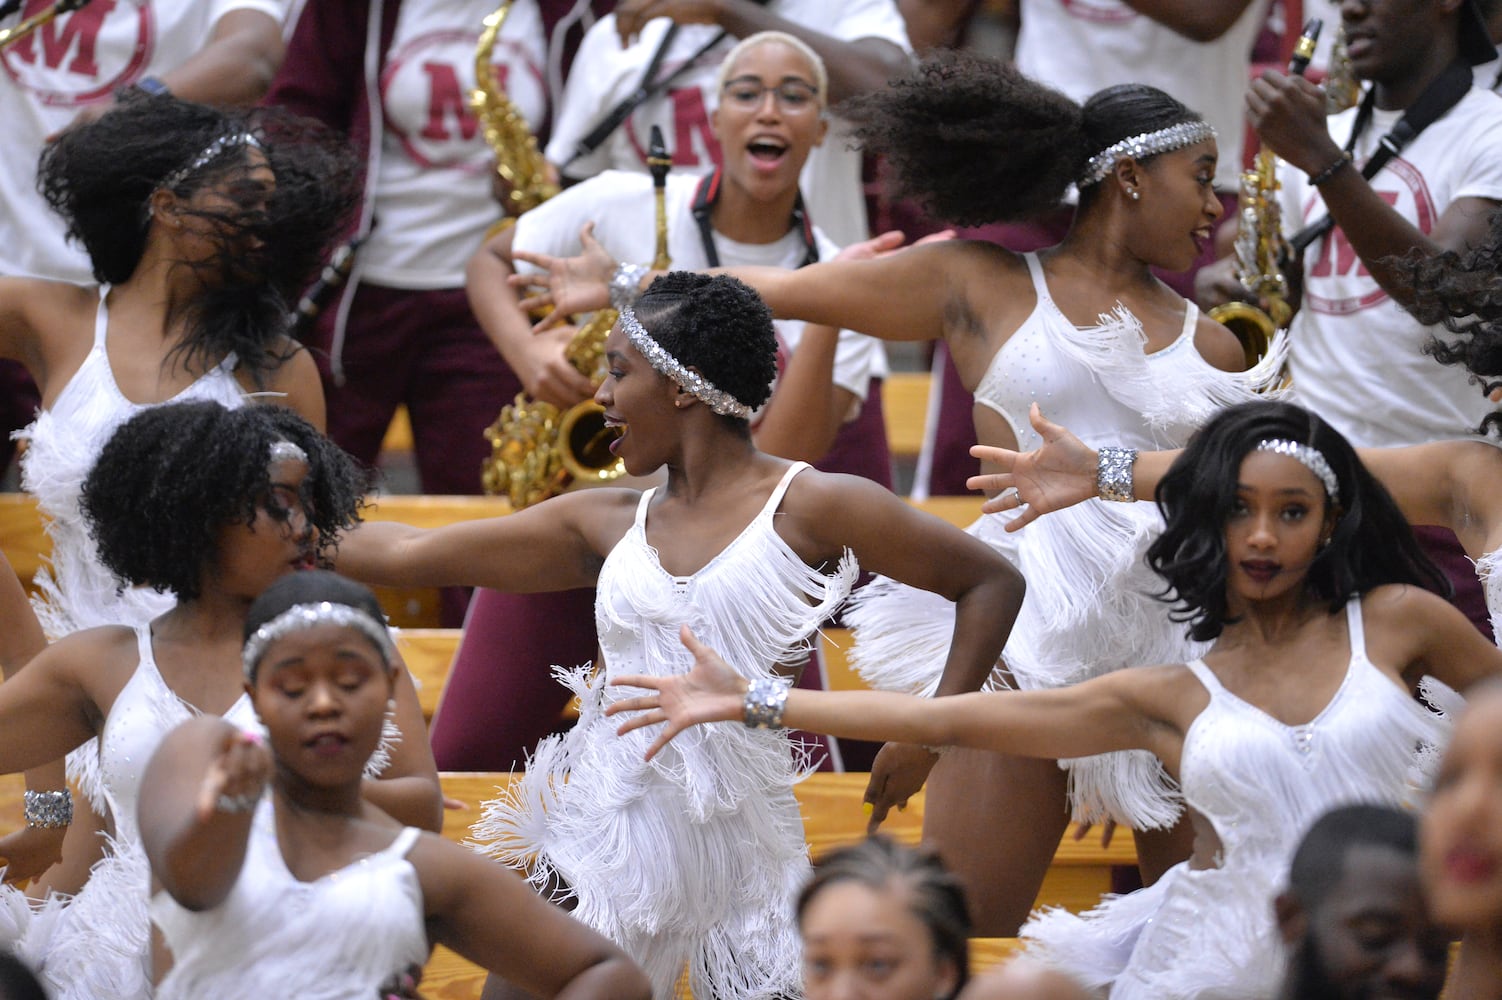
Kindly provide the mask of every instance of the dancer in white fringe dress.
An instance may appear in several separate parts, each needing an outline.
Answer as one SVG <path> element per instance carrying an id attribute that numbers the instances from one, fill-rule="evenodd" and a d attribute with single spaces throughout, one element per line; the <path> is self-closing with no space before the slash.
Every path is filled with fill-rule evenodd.
<path id="1" fill-rule="evenodd" d="M 984 693 L 925 701 L 895 694 L 792 692 L 777 708 L 786 725 L 834 734 L 981 747 L 1056 758 L 1135 748 L 1152 751 L 1178 779 L 1195 814 L 1196 852 L 1148 889 L 1107 899 L 1086 914 L 1045 910 L 1022 929 L 1028 952 L 1118 1000 L 1266 1000 L 1278 991 L 1282 951 L 1272 908 L 1292 851 L 1308 825 L 1333 806 L 1358 801 L 1410 805 L 1449 732 L 1441 707 L 1418 702 L 1502 674 L 1502 654 L 1430 588 L 1446 589 L 1443 576 L 1422 555 L 1398 511 L 1337 431 L 1289 403 L 1263 402 L 1234 407 L 1212 419 L 1194 438 L 1159 490 L 1167 526 L 1149 550 L 1149 561 L 1175 595 L 1176 612 L 1211 649 L 1187 663 L 1127 670 L 1053 691 Z M 686 678 L 619 677 L 616 683 L 657 689 L 651 696 L 620 699 L 611 712 L 629 713 L 621 731 L 633 733 L 666 721 L 648 753 L 655 753 L 694 724 L 760 713 L 765 698 L 726 670 L 719 655 L 684 632 L 698 665 Z M 1131 483 L 1112 472 L 1116 487 Z"/>
<path id="2" fill-rule="evenodd" d="M 51 759 L 98 736 L 99 768 L 109 821 L 106 851 L 76 895 L 52 895 L 32 905 L 13 888 L 0 897 L 18 953 L 37 968 L 55 1000 L 140 999 L 151 995 L 148 901 L 150 881 L 138 834 L 136 802 L 143 768 L 161 739 L 178 724 L 199 714 L 222 715 L 242 726 L 254 725 L 237 653 L 249 603 L 273 581 L 314 563 L 356 517 L 363 481 L 351 460 L 298 416 L 279 406 L 227 409 L 213 402 L 153 406 L 127 421 L 107 442 L 82 488 L 80 507 L 106 567 L 129 583 L 168 590 L 179 598 L 170 610 L 146 624 L 85 629 L 56 641 L 0 688 L 0 771 Z M 387 752 L 373 757 L 367 794 L 378 806 L 419 826 L 441 826 L 441 796 L 415 691 L 405 674 L 399 677 Z"/>
<path id="3" fill-rule="evenodd" d="M 313 134 L 279 114 L 227 112 L 171 98 L 136 94 L 96 121 L 67 131 L 47 147 L 39 166 L 38 186 L 90 257 L 99 286 L 86 287 L 32 278 L 0 277 L 0 356 L 23 361 L 40 388 L 43 409 L 19 436 L 28 441 L 21 465 L 23 487 L 37 499 L 51 543 L 50 562 L 36 575 L 38 617 L 52 640 L 83 628 L 112 624 L 141 625 L 173 606 L 170 595 L 124 587 L 102 564 L 77 507 L 83 480 L 112 431 L 142 408 L 174 400 L 209 399 L 234 407 L 259 393 L 323 425 L 323 398 L 312 359 L 287 337 L 289 304 L 321 266 L 322 255 L 353 203 L 354 158 L 330 137 Z M 58 831 L 28 830 L 0 841 L 11 879 L 38 876 L 58 857 Z M 65 867 L 48 873 L 43 885 L 75 892 L 97 852 L 91 814 L 80 811 Z M 72 756 L 72 777 L 97 810 L 104 807 L 93 746 Z M 37 791 L 63 789 L 61 764 L 27 779 Z"/>
<path id="4" fill-rule="evenodd" d="M 1214 132 L 1192 111 L 1160 91 L 1144 86 L 1111 87 L 1081 107 L 1006 68 L 975 57 L 954 56 L 926 63 L 918 75 L 861 100 L 861 134 L 938 217 L 964 225 L 1028 217 L 1055 209 L 1072 183 L 1080 185 L 1079 211 L 1064 243 L 1037 255 L 1015 255 L 989 244 L 963 241 L 917 248 L 871 262 L 827 262 L 784 274 L 751 267 L 729 270 L 761 291 L 775 313 L 898 340 L 943 339 L 978 403 L 973 416 L 981 442 L 1011 447 L 1028 440 L 1027 408 L 1036 399 L 1067 410 L 1091 433 L 1160 446 L 1182 443 L 1190 431 L 1222 406 L 1247 400 L 1274 378 L 1282 347 L 1250 373 L 1235 337 L 1152 276 L 1151 266 L 1182 270 L 1193 262 L 1222 207 L 1213 188 L 1217 158 Z M 1188 659 L 1196 649 L 1150 595 L 1155 585 L 1139 558 L 1161 523 L 1152 510 L 1093 503 L 1028 538 L 1006 535 L 1000 518 L 982 518 L 970 531 L 1011 559 L 1027 580 L 1028 594 L 995 682 L 1029 689 L 1061 686 L 1125 666 Z M 979 935 L 1013 935 L 1030 907 L 1067 821 L 1066 776 L 1052 763 L 964 751 L 942 762 L 919 747 L 889 746 L 877 757 L 867 798 L 874 803 L 873 825 L 922 786 L 932 768 L 924 833 L 964 882 Z M 950 610 L 945 603 L 885 580 L 866 587 L 847 621 L 855 628 L 854 660 L 872 686 L 949 695 L 977 689 L 983 680 L 945 674 Z M 1149 880 L 1189 853 L 1187 827 L 1145 836 L 1140 832 L 1174 826 L 1182 811 L 1178 794 L 1149 754 L 1116 755 L 1072 763 L 1072 802 L 1078 819 L 1127 821 L 1139 832 L 1138 855 Z M 540 300 L 593 309 L 602 299 L 615 262 L 587 242 L 585 255 L 567 260 L 517 255 L 551 272 Z"/>
<path id="5" fill-rule="evenodd" d="M 942 593 L 958 604 L 952 647 L 955 669 L 978 678 L 991 669 L 1022 598 L 1020 579 L 993 550 L 858 477 L 826 474 L 757 453 L 746 417 L 769 397 L 777 346 L 769 313 L 750 290 L 732 278 L 673 273 L 658 279 L 622 317 L 605 344 L 610 373 L 595 397 L 622 434 L 614 448 L 632 475 L 667 466 L 667 486 L 645 492 L 600 488 L 561 496 L 509 516 L 426 531 L 388 523 L 361 525 L 339 547 L 339 569 L 371 583 L 470 584 L 520 591 L 598 586 L 596 618 L 602 659 L 592 680 L 588 667 L 559 671 L 584 700 L 579 722 L 568 735 L 544 742 L 507 799 L 490 804 L 474 835 L 495 855 L 526 869 L 539 889 L 574 904 L 577 917 L 622 945 L 650 974 L 658 997 L 671 997 L 686 962 L 694 995 L 739 1000 L 798 995 L 799 951 L 791 904 L 809 869 L 793 786 L 805 771 L 784 734 L 727 726 L 704 731 L 655 763 L 641 760 L 645 744 L 617 741 L 601 712 L 617 695 L 604 683 L 622 671 L 672 675 L 689 667 L 677 631 L 688 624 L 721 640 L 749 681 L 776 686 L 781 665 L 802 662 L 813 630 L 845 598 L 860 565 Z"/>
<path id="6" fill-rule="evenodd" d="M 367 801 L 363 771 L 382 741 L 383 719 L 404 671 L 375 596 L 366 588 L 331 573 L 309 571 L 277 580 L 252 604 L 246 617 L 243 660 L 245 685 L 259 725 L 251 731 L 225 720 L 196 718 L 168 734 L 140 780 L 141 840 L 161 890 L 152 901 L 152 915 L 173 955 L 173 966 L 158 986 L 158 1000 L 255 1000 L 274 995 L 316 1000 L 409 996 L 434 943 L 444 943 L 472 961 L 512 974 L 538 997 L 647 1000 L 650 984 L 619 948 L 534 896 L 518 876 L 431 832 L 404 825 Z"/>

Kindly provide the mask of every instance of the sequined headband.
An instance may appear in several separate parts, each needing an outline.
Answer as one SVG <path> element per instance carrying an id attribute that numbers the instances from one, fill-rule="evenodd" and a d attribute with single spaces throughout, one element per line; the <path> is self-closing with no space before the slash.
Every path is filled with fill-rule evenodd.
<path id="1" fill-rule="evenodd" d="M 1332 502 L 1338 503 L 1340 499 L 1338 481 L 1335 473 L 1322 453 L 1311 446 L 1284 439 L 1267 439 L 1259 442 L 1255 451 L 1268 451 L 1295 459 L 1305 466 L 1321 481 L 1328 496 Z"/>
<path id="2" fill-rule="evenodd" d="M 263 624 L 247 639 L 243 649 L 242 662 L 247 679 L 252 677 L 260 660 L 271 643 L 294 632 L 325 625 L 354 628 L 373 642 L 380 650 L 386 665 L 394 663 L 397 657 L 395 646 L 388 629 L 365 612 L 350 606 L 325 601 L 294 605 Z"/>
<path id="3" fill-rule="evenodd" d="M 1087 162 L 1078 186 L 1086 187 L 1100 182 L 1114 167 L 1119 160 L 1125 157 L 1139 159 L 1183 148 L 1216 137 L 1216 130 L 1204 121 L 1188 121 L 1169 126 L 1155 131 L 1143 133 L 1120 140 L 1091 157 Z"/>
<path id="4" fill-rule="evenodd" d="M 681 387 L 708 405 L 715 414 L 745 419 L 750 417 L 752 409 L 728 393 L 719 389 L 701 375 L 687 368 L 653 338 L 638 321 L 633 310 L 628 307 L 619 312 L 619 325 L 634 348 L 659 372 L 669 377 Z"/>
<path id="5" fill-rule="evenodd" d="M 209 163 L 233 146 L 238 146 L 265 149 L 259 139 L 249 131 L 220 136 L 220 137 L 210 142 L 204 149 L 185 165 L 166 177 L 160 186 L 165 189 L 174 189 L 196 171 Z"/>
<path id="6" fill-rule="evenodd" d="M 274 463 L 289 461 L 299 461 L 306 464 L 308 460 L 307 454 L 300 446 L 293 442 L 285 440 L 273 441 L 270 447 L 270 461 Z"/>

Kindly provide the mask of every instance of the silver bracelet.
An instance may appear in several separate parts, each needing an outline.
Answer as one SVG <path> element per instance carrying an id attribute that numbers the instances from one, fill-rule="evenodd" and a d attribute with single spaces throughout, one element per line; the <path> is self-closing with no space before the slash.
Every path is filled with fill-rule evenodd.
<path id="1" fill-rule="evenodd" d="M 750 681 L 744 697 L 744 724 L 751 729 L 773 729 L 782 728 L 782 719 L 791 682 L 785 679 L 761 678 Z"/>
<path id="2" fill-rule="evenodd" d="M 215 811 L 230 814 L 241 814 L 254 810 L 261 799 L 261 793 L 257 792 L 236 796 L 221 794 L 215 802 Z"/>
<path id="3" fill-rule="evenodd" d="M 947 745 L 937 745 L 921 744 L 920 747 L 929 754 L 936 757 L 942 757 L 948 754 L 955 747 Z"/>
<path id="4" fill-rule="evenodd" d="M 73 801 L 69 790 L 32 791 L 28 789 L 23 793 L 24 815 L 28 827 L 39 828 L 60 828 L 70 826 L 73 816 Z"/>
<path id="5" fill-rule="evenodd" d="M 644 266 L 619 262 L 609 282 L 609 295 L 612 306 L 618 311 L 631 307 L 640 295 L 639 286 L 642 278 L 650 271 Z"/>
<path id="6" fill-rule="evenodd" d="M 1130 448 L 1102 447 L 1098 453 L 1097 480 L 1097 494 L 1103 500 L 1119 502 L 1135 502 L 1133 467 L 1139 450 Z"/>

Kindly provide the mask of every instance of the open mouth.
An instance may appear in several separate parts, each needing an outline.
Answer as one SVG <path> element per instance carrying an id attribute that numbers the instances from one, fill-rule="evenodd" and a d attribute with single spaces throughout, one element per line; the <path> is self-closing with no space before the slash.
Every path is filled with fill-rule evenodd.
<path id="1" fill-rule="evenodd" d="M 629 430 L 628 424 L 620 419 L 609 414 L 604 414 L 603 421 L 606 430 L 615 432 L 615 436 L 608 446 L 611 454 L 618 454 L 622 442 Z"/>
<path id="2" fill-rule="evenodd" d="M 1274 562 L 1256 561 L 1241 562 L 1242 571 L 1251 579 L 1260 583 L 1267 583 L 1277 576 L 1281 570 L 1280 565 Z"/>
<path id="3" fill-rule="evenodd" d="M 771 137 L 756 137 L 748 144 L 747 150 L 753 161 L 765 167 L 775 167 L 785 158 L 789 146 L 781 140 Z"/>
<path id="4" fill-rule="evenodd" d="M 336 732 L 323 732 L 303 742 L 304 746 L 315 754 L 321 756 L 336 756 L 342 753 L 349 744 L 349 740 L 341 734 Z"/>

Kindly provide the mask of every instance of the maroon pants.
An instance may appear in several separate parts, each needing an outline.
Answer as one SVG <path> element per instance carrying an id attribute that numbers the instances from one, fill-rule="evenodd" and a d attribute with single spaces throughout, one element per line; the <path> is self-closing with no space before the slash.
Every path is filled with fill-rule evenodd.
<path id="1" fill-rule="evenodd" d="M 555 729 L 570 694 L 549 676 L 552 665 L 574 666 L 591 661 L 597 652 L 592 589 L 543 594 L 515 595 L 477 589 L 465 621 L 464 635 L 431 728 L 431 744 L 440 770 L 506 770 L 522 765 L 537 741 Z M 865 475 L 891 488 L 891 464 L 886 442 L 879 384 L 874 384 L 860 417 L 842 429 L 828 455 L 817 465 L 823 470 Z M 799 685 L 816 689 L 822 686 L 822 671 L 812 657 Z M 848 756 L 869 768 L 870 746 L 848 746 Z M 823 736 L 798 735 L 816 750 L 833 750 Z M 822 768 L 833 767 L 832 753 L 824 752 Z"/>
<path id="2" fill-rule="evenodd" d="M 935 351 L 933 387 L 941 394 L 937 427 L 932 430 L 931 465 L 926 487 L 929 495 L 969 495 L 965 481 L 979 472 L 979 462 L 968 454 L 976 439 L 973 422 L 973 396 L 964 385 L 941 343 Z M 1024 223 L 991 225 L 959 232 L 962 238 L 988 240 L 1019 253 L 1028 252 L 1055 245 L 1066 236 L 1073 217 L 1073 209 L 1065 207 L 1041 218 Z M 1172 273 L 1154 269 L 1155 275 L 1186 298 L 1193 298 L 1194 277 L 1200 268 L 1214 262 L 1213 238 L 1188 272 Z M 1216 227 L 1235 217 L 1236 196 L 1221 194 L 1224 211 Z"/>
<path id="3" fill-rule="evenodd" d="M 17 443 L 10 438 L 12 433 L 29 425 L 34 418 L 40 405 L 40 397 L 36 386 L 25 368 L 18 362 L 0 359 L 0 478 L 2 478 L 16 455 Z"/>
<path id="4" fill-rule="evenodd" d="M 1483 589 L 1476 574 L 1474 565 L 1465 552 L 1455 534 L 1446 528 L 1434 526 L 1415 526 L 1413 530 L 1420 546 L 1449 579 L 1454 589 L 1451 601 L 1490 641 L 1494 638 Z"/>

